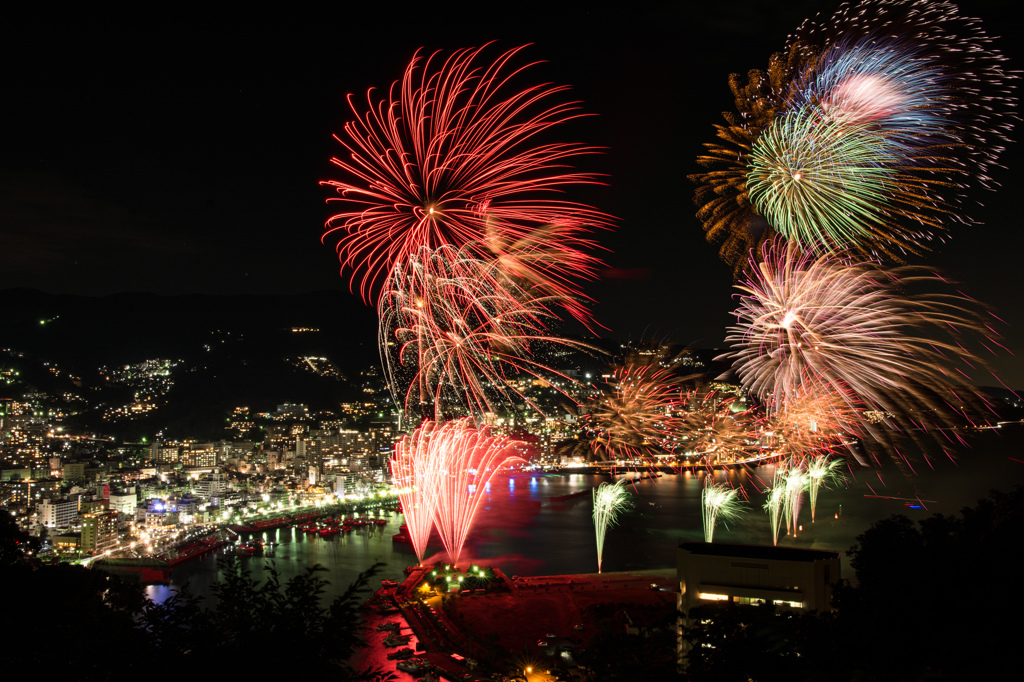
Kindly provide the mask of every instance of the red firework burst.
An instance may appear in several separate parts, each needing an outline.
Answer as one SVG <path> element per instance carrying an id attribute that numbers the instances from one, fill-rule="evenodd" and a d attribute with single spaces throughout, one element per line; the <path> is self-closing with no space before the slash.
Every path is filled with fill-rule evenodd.
<path id="1" fill-rule="evenodd" d="M 500 469 L 522 460 L 514 451 L 524 443 L 501 436 L 493 436 L 485 429 L 477 429 L 469 418 L 442 425 L 436 435 L 443 473 L 435 510 L 435 524 L 452 564 L 457 564 L 467 537 L 483 499 L 484 488 Z"/>
<path id="2" fill-rule="evenodd" d="M 394 268 L 379 302 L 379 340 L 393 398 L 410 413 L 432 413 L 433 419 L 492 411 L 502 404 L 522 401 L 539 411 L 543 411 L 515 385 L 524 377 L 540 380 L 554 388 L 575 382 L 545 363 L 546 348 L 560 347 L 564 350 L 591 350 L 587 345 L 551 335 L 546 326 L 556 317 L 549 306 L 558 304 L 558 297 L 534 295 L 516 284 L 497 260 L 482 261 L 472 256 L 472 250 L 441 247 L 434 250 L 423 248 Z"/>
<path id="3" fill-rule="evenodd" d="M 482 65 L 481 48 L 460 50 L 444 60 L 436 53 L 426 58 L 417 53 L 403 75 L 382 100 L 368 92 L 365 114 L 350 97 L 349 102 L 355 117 L 336 138 L 350 154 L 331 161 L 345 172 L 345 178 L 321 183 L 335 188 L 339 195 L 330 199 L 342 210 L 328 219 L 324 239 L 337 239 L 337 250 L 344 269 L 350 269 L 364 299 L 369 302 L 395 264 L 425 248 L 474 245 L 480 258 L 507 257 L 510 245 L 535 243 L 546 230 L 556 230 L 560 241 L 547 244 L 550 253 L 543 258 L 517 258 L 518 276 L 579 294 L 574 281 L 593 273 L 601 263 L 584 251 L 593 245 L 587 237 L 590 228 L 609 226 L 609 217 L 587 206 L 557 198 L 567 186 L 596 183 L 595 176 L 570 169 L 568 160 L 597 151 L 583 145 L 545 142 L 538 138 L 550 128 L 581 115 L 575 103 L 554 103 L 553 97 L 567 88 L 547 85 L 516 89 L 513 83 L 526 68 L 509 66 L 522 47 L 501 54 L 493 64 Z M 586 313 L 570 307 L 572 314 L 587 320 Z"/>

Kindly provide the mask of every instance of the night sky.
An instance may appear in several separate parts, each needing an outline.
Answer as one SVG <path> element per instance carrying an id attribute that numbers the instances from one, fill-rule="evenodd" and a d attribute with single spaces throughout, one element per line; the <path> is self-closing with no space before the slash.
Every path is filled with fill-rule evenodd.
<path id="1" fill-rule="evenodd" d="M 0 90 L 0 289 L 25 286 L 53 293 L 100 295 L 120 292 L 262 294 L 348 289 L 332 246 L 320 242 L 330 191 L 317 182 L 337 176 L 328 159 L 343 150 L 331 137 L 352 116 L 344 97 L 391 86 L 417 48 L 451 50 L 497 40 L 495 52 L 530 43 L 524 58 L 546 62 L 531 70 L 535 80 L 569 85 L 585 111 L 596 115 L 561 127 L 561 140 L 605 147 L 603 156 L 581 158 L 578 168 L 606 174 L 608 184 L 573 196 L 617 217 L 617 230 L 600 234 L 609 270 L 603 280 L 587 286 L 597 318 L 616 338 L 665 338 L 702 347 L 721 346 L 733 304 L 731 271 L 705 241 L 692 204 L 694 159 L 731 103 L 727 74 L 762 67 L 804 17 L 836 8 L 835 0 L 801 2 L 650 3 L 604 11 L 596 3 L 474 4 L 425 3 L 411 11 L 399 3 L 340 3 L 304 14 L 292 9 L 184 12 L 98 13 L 90 8 L 68 14 L 42 10 L 6 18 L 0 28 L 4 75 Z M 953 229 L 948 242 L 915 263 L 932 265 L 964 283 L 966 293 L 993 306 L 1007 323 L 1005 344 L 1012 351 L 993 363 L 1006 384 L 1024 389 L 1024 306 L 1020 300 L 1024 244 L 1019 213 L 1024 161 L 1017 143 L 1002 156 L 1006 168 L 993 173 L 1003 189 L 976 195 L 984 203 L 972 215 L 984 224 Z M 981 17 L 990 33 L 1015 36 L 1021 27 L 1012 2 L 965 2 L 965 13 Z M 1011 68 L 1024 68 L 1020 48 L 1003 39 L 998 46 L 1012 58 Z"/>

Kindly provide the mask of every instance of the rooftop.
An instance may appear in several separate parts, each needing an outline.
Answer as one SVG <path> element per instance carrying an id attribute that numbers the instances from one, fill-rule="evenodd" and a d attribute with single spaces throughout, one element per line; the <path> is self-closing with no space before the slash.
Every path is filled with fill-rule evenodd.
<path id="1" fill-rule="evenodd" d="M 698 555 L 761 559 L 766 560 L 809 562 L 838 558 L 840 553 L 836 551 L 805 549 L 788 547 L 718 543 L 692 542 L 686 542 L 679 545 L 679 549 Z"/>

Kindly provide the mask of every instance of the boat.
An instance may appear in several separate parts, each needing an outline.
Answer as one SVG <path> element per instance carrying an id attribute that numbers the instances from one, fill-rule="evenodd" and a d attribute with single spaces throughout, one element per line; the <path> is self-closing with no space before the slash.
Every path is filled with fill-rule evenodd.
<path id="1" fill-rule="evenodd" d="M 390 660 L 405 660 L 413 657 L 415 652 L 410 647 L 406 647 L 387 654 L 387 658 Z"/>
<path id="2" fill-rule="evenodd" d="M 271 530 L 283 527 L 291 523 L 291 519 L 285 515 L 280 517 L 274 517 L 266 519 L 260 519 L 252 521 L 250 525 L 254 528 L 256 532 Z"/>
<path id="3" fill-rule="evenodd" d="M 411 635 L 403 635 L 391 634 L 390 636 L 384 639 L 383 644 L 387 647 L 396 647 L 407 643 L 411 637 Z"/>
<path id="4" fill-rule="evenodd" d="M 420 658 L 412 658 L 401 661 L 397 664 L 397 669 L 414 674 L 421 674 L 430 671 L 432 668 L 431 664 L 424 659 Z"/>
<path id="5" fill-rule="evenodd" d="M 164 560 L 172 567 L 177 565 L 183 562 L 211 551 L 215 550 L 228 543 L 226 539 L 222 538 L 218 533 L 204 538 L 198 541 L 176 547 L 169 550 L 159 557 Z"/>
<path id="6" fill-rule="evenodd" d="M 392 541 L 401 543 L 410 544 L 411 542 L 411 538 L 408 533 L 408 528 L 407 524 L 402 523 L 400 527 L 399 531 L 396 535 L 392 536 Z"/>
<path id="7" fill-rule="evenodd" d="M 400 630 L 400 624 L 394 621 L 390 621 L 382 623 L 377 626 L 377 631 L 395 631 Z"/>
<path id="8" fill-rule="evenodd" d="M 141 585 L 158 584 L 170 584 L 171 566 L 167 561 L 153 558 L 114 558 L 104 557 L 92 563 L 90 568 L 107 572 L 125 578 L 138 581 Z"/>

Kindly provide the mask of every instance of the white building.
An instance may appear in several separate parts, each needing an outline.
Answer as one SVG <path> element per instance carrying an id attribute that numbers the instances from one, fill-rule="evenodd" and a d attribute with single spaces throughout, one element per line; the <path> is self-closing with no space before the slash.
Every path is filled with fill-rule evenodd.
<path id="1" fill-rule="evenodd" d="M 73 522 L 78 515 L 79 509 L 79 499 L 59 500 L 44 499 L 36 505 L 39 516 L 39 522 L 48 528 L 55 529 L 65 528 Z"/>
<path id="2" fill-rule="evenodd" d="M 111 493 L 109 499 L 109 506 L 110 510 L 133 517 L 135 516 L 137 507 L 137 495 L 133 486 L 128 493 Z"/>
<path id="3" fill-rule="evenodd" d="M 195 481 L 192 485 L 193 491 L 199 496 L 206 499 L 211 499 L 219 496 L 230 489 L 229 483 L 220 472 L 214 472 L 209 477 Z"/>

